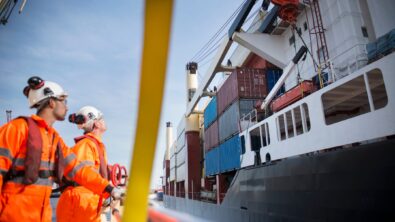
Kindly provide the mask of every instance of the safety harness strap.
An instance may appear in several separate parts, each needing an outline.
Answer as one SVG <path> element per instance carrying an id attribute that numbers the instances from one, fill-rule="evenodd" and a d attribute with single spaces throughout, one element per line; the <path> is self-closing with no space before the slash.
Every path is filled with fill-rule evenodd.
<path id="1" fill-rule="evenodd" d="M 25 169 L 23 183 L 27 185 L 32 184 L 36 182 L 39 176 L 39 172 L 41 160 L 42 150 L 42 140 L 40 132 L 38 126 L 34 120 L 30 117 L 23 117 L 23 116 L 19 118 L 24 118 L 27 123 L 28 127 L 28 137 L 26 145 L 27 148 L 26 153 L 25 162 L 24 160 Z"/>

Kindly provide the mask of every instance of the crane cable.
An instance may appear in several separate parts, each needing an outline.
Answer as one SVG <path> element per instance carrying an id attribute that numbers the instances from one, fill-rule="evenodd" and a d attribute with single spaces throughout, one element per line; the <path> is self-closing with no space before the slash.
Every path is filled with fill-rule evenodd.
<path id="1" fill-rule="evenodd" d="M 225 33 L 208 49 L 204 52 L 200 53 L 200 56 L 196 58 L 195 57 L 195 61 L 199 64 L 202 62 L 217 49 L 218 49 L 220 45 L 220 41 L 224 38 L 223 37 L 227 35 L 227 33 Z M 244 23 L 248 22 L 250 20 L 259 12 L 259 8 L 253 12 L 245 21 Z M 253 26 L 262 20 L 263 19 L 259 19 L 251 25 L 251 27 Z M 238 11 L 240 10 L 236 10 L 236 12 Z M 211 40 L 210 40 L 211 42 L 213 41 Z M 202 66 L 201 64 L 200 66 Z"/>
<path id="2" fill-rule="evenodd" d="M 239 6 L 228 19 L 220 28 L 208 42 L 190 59 L 190 61 L 194 61 L 196 60 L 203 55 L 206 49 L 206 53 L 207 52 L 206 48 L 213 42 L 224 29 L 237 14 L 241 9 L 243 5 L 246 0 L 244 0 Z"/>
<path id="3" fill-rule="evenodd" d="M 145 3 L 145 15 L 144 38 L 141 68 L 138 117 L 132 159 L 130 167 L 127 194 L 125 205 L 124 213 L 122 221 L 147 222 L 148 197 L 149 188 L 157 138 L 165 79 L 166 75 L 167 61 L 173 3 L 173 0 L 147 0 Z"/>

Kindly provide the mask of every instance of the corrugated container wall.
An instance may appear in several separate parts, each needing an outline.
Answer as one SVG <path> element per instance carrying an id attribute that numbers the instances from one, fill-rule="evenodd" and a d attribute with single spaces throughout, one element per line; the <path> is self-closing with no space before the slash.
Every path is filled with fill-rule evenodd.
<path id="1" fill-rule="evenodd" d="M 242 100 L 239 100 L 233 103 L 219 118 L 219 142 L 221 143 L 234 135 L 239 133 L 240 129 L 239 125 L 239 121 L 242 116 L 247 114 L 252 111 L 257 100 L 245 99 Z"/>
<path id="2" fill-rule="evenodd" d="M 205 172 L 207 176 L 210 176 L 240 168 L 240 159 L 241 149 L 239 136 L 235 134 L 235 136 L 226 141 L 219 146 L 212 149 L 206 153 L 205 160 Z"/>
<path id="3" fill-rule="evenodd" d="M 282 70 L 278 69 L 267 69 L 266 72 L 266 78 L 267 82 L 268 92 L 269 93 L 277 82 L 281 76 L 282 74 Z M 284 84 L 280 89 L 276 95 L 278 95 L 277 96 L 282 94 L 286 91 L 285 90 Z"/>
<path id="4" fill-rule="evenodd" d="M 205 130 L 204 135 L 204 148 L 206 152 L 217 146 L 218 146 L 219 142 L 218 122 L 219 121 L 215 121 Z"/>
<path id="5" fill-rule="evenodd" d="M 206 153 L 205 158 L 205 174 L 208 176 L 215 175 L 219 173 L 219 149 L 217 148 L 215 148 Z"/>
<path id="6" fill-rule="evenodd" d="M 224 172 L 229 171 L 240 168 L 240 153 L 241 155 L 240 142 L 239 135 L 236 135 L 219 146 L 219 155 L 220 161 L 219 166 L 219 170 L 221 173 Z"/>
<path id="7" fill-rule="evenodd" d="M 215 96 L 214 96 L 209 103 L 204 111 L 204 127 L 205 129 L 209 127 L 211 123 L 215 121 L 217 117 L 217 101 Z"/>
<path id="8" fill-rule="evenodd" d="M 254 68 L 259 69 L 271 68 L 275 68 L 275 66 L 269 62 L 265 60 L 261 57 L 253 53 L 251 53 L 251 54 L 247 59 L 247 60 L 243 66 L 246 67 Z"/>
<path id="9" fill-rule="evenodd" d="M 234 101 L 239 98 L 250 99 L 262 99 L 266 97 L 267 93 L 267 87 L 266 83 L 265 72 L 263 69 L 241 68 L 237 68 L 227 79 L 219 90 L 217 96 L 218 114 L 221 114 Z"/>

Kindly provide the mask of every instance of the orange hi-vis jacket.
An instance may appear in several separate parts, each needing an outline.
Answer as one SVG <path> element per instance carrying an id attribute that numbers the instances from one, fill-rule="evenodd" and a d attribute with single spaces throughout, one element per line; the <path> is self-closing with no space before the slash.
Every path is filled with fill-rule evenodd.
<path id="1" fill-rule="evenodd" d="M 12 174 L 16 171 L 23 172 L 25 169 L 25 160 L 27 152 L 29 131 L 28 123 L 22 118 L 17 118 L 4 125 L 0 129 L 0 222 L 25 221 L 23 222 L 38 221 L 51 222 L 52 214 L 50 203 L 50 196 L 55 178 L 53 173 L 45 177 L 39 176 L 37 180 L 28 185 L 24 182 L 23 176 Z M 73 180 L 88 187 L 95 193 L 102 194 L 109 183 L 98 174 L 81 162 L 77 161 L 74 153 L 67 147 L 62 139 L 54 129 L 46 123 L 43 119 L 36 115 L 30 116 L 36 124 L 41 136 L 42 150 L 40 166 L 40 171 L 55 171 L 55 163 L 58 158 L 56 154 L 57 147 L 61 148 L 61 153 L 64 158 L 63 168 L 65 174 L 71 174 Z"/>
<path id="2" fill-rule="evenodd" d="M 57 222 L 67 222 L 71 221 L 76 222 L 80 222 L 91 221 L 100 222 L 100 216 L 97 210 L 102 207 L 98 205 L 100 196 L 82 186 L 69 186 L 64 190 L 59 199 L 56 212 Z M 76 155 L 77 161 L 83 162 L 97 172 L 103 171 L 101 173 L 102 177 L 107 177 L 107 157 L 104 144 L 102 142 L 101 138 L 91 133 L 87 133 L 82 137 L 76 139 L 76 145 L 72 148 L 72 152 Z M 71 178 L 74 176 L 70 175 L 68 176 Z"/>

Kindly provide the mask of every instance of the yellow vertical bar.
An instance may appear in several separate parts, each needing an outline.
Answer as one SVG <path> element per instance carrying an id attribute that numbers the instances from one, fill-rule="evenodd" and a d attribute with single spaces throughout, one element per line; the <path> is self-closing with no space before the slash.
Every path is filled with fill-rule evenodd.
<path id="1" fill-rule="evenodd" d="M 128 185 L 127 195 L 123 217 L 123 221 L 146 222 L 149 188 L 159 123 L 160 118 L 162 101 L 166 70 L 168 47 L 170 37 L 170 33 L 172 10 L 173 4 L 172 0 L 147 0 L 145 4 L 145 22 L 140 84 L 139 105 L 138 116 L 133 155 L 130 168 L 130 175 Z"/>

